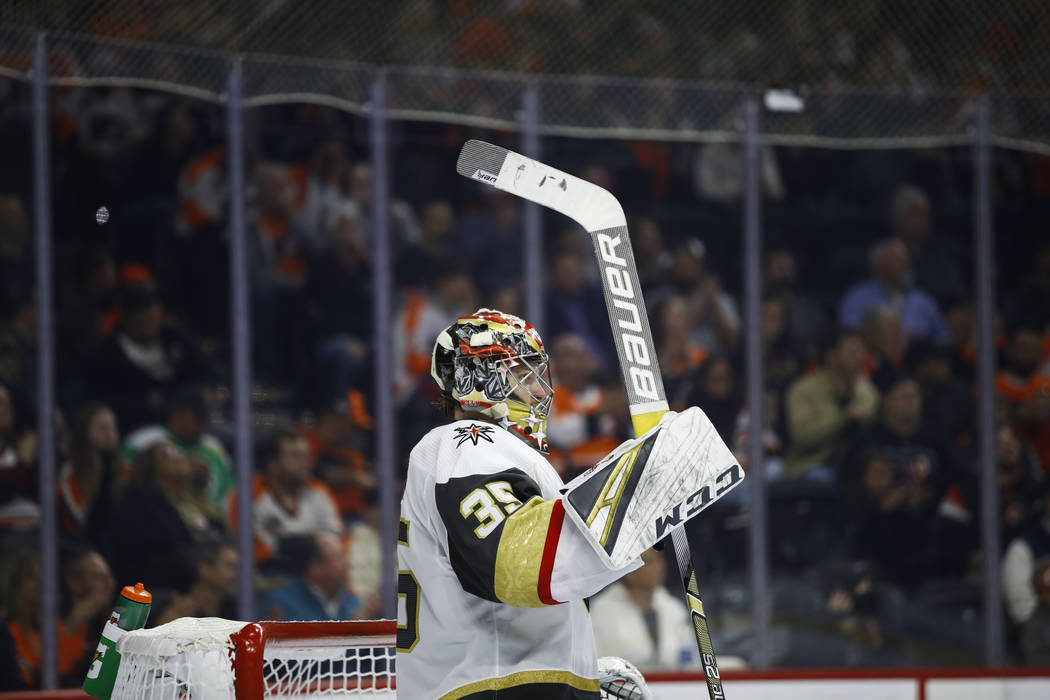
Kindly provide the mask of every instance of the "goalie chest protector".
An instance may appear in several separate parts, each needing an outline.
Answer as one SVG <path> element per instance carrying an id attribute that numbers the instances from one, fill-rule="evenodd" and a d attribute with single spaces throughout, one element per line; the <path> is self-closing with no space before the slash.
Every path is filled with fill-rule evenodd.
<path id="1" fill-rule="evenodd" d="M 540 562 L 551 525 L 539 510 L 558 497 L 564 482 L 542 456 L 500 427 L 477 421 L 457 421 L 430 431 L 411 452 L 401 511 L 398 544 L 398 610 L 397 679 L 399 697 L 424 698 L 598 698 L 596 648 L 588 611 L 582 599 L 554 605 L 537 595 L 527 562 Z M 559 528 L 572 525 L 557 518 Z"/>

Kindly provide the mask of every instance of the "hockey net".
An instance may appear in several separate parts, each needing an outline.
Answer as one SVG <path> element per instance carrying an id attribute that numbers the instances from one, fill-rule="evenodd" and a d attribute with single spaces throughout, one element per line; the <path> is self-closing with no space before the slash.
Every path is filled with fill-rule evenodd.
<path id="1" fill-rule="evenodd" d="M 309 622 L 270 622 L 248 623 L 215 618 L 182 618 L 156 628 L 125 633 L 116 646 L 122 658 L 112 696 L 112 700 L 255 700 L 263 698 L 322 698 L 332 696 L 395 697 L 395 645 L 396 625 L 395 621 Z"/>

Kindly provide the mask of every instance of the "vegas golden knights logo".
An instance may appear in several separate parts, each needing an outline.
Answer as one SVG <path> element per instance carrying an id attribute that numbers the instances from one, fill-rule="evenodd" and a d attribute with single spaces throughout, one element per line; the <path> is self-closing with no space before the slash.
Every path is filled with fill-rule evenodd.
<path id="1" fill-rule="evenodd" d="M 478 425 L 473 423 L 469 426 L 465 427 L 455 428 L 456 444 L 457 448 L 469 441 L 476 446 L 481 439 L 493 444 L 491 434 L 493 431 L 493 427 L 488 425 Z"/>

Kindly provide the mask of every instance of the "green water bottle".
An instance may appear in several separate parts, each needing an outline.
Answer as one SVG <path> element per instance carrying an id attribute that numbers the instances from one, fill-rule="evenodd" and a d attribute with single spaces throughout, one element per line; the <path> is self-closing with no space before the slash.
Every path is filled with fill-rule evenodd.
<path id="1" fill-rule="evenodd" d="M 96 651 L 82 687 L 85 692 L 102 700 L 110 700 L 120 662 L 120 655 L 116 648 L 116 644 L 126 631 L 142 629 L 146 622 L 151 608 L 152 594 L 145 590 L 143 583 L 139 582 L 132 586 L 124 587 L 104 628 Z"/>

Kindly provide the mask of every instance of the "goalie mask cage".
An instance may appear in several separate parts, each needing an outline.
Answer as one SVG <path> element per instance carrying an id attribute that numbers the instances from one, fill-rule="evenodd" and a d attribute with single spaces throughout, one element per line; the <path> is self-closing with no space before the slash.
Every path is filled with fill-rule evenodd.
<path id="1" fill-rule="evenodd" d="M 254 700 L 265 698 L 320 698 L 331 696 L 395 697 L 395 647 L 396 623 L 390 620 L 337 622 L 240 622 L 214 618 L 182 618 L 156 628 L 128 632 L 117 642 L 122 658 L 112 696 L 112 700 Z"/>

